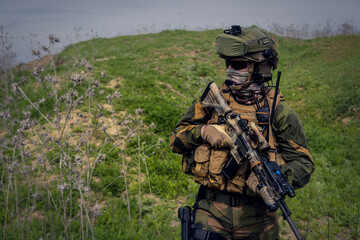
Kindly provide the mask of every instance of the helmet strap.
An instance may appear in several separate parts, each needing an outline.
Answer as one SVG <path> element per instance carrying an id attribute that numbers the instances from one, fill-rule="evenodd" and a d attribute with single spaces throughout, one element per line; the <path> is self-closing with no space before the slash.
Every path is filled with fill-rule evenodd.
<path id="1" fill-rule="evenodd" d="M 249 64 L 250 64 L 248 72 L 250 73 L 248 74 L 246 82 L 250 82 L 252 75 L 254 71 L 255 64 L 252 60 Z"/>

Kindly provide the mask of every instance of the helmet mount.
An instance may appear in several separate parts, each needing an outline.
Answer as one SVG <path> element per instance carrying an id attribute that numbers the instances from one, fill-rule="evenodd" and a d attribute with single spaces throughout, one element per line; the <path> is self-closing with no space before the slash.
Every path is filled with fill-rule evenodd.
<path id="1" fill-rule="evenodd" d="M 240 35 L 241 33 L 241 29 L 240 25 L 233 25 L 232 24 L 231 29 L 224 30 L 225 35 L 226 34 L 229 34 L 235 36 Z"/>

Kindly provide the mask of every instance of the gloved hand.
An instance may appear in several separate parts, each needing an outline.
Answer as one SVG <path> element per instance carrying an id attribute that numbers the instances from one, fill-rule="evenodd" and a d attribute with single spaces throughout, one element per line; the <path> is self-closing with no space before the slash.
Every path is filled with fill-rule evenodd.
<path id="1" fill-rule="evenodd" d="M 209 125 L 204 125 L 201 129 L 201 136 L 203 140 L 209 143 L 212 147 L 217 148 L 228 148 L 233 146 L 232 140 L 225 130 L 226 126 L 222 125 L 208 124 Z"/>

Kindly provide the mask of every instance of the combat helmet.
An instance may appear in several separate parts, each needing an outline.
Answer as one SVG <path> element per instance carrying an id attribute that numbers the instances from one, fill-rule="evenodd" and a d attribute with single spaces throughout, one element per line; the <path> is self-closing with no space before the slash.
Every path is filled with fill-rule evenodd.
<path id="1" fill-rule="evenodd" d="M 246 27 L 242 28 L 238 25 L 234 25 L 229 29 L 223 31 L 225 32 L 217 36 L 215 46 L 215 52 L 221 57 L 225 59 L 226 66 L 228 67 L 231 61 L 247 61 L 252 63 L 250 73 L 253 74 L 253 78 L 263 81 L 270 81 L 272 76 L 271 71 L 271 67 L 273 70 L 278 66 L 279 56 L 275 42 L 267 32 L 257 27 Z"/>

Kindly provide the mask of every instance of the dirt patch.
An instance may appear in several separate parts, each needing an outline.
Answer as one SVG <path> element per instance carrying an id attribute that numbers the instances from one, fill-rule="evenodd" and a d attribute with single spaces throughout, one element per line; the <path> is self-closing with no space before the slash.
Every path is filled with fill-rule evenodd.
<path id="1" fill-rule="evenodd" d="M 67 114 L 67 113 L 62 116 L 60 123 L 61 125 L 65 125 L 66 124 L 70 126 L 78 125 L 81 122 L 83 122 L 83 120 L 88 118 L 87 114 L 81 111 L 81 110 L 76 109 L 72 111 L 68 117 Z M 65 118 L 69 117 L 68 118 L 68 119 Z"/>
<path id="2" fill-rule="evenodd" d="M 155 67 L 154 69 L 160 74 L 162 75 L 166 73 L 166 71 L 159 67 Z"/>
<path id="3" fill-rule="evenodd" d="M 49 64 L 57 55 L 49 55 L 45 56 L 40 59 L 32 61 L 26 64 L 21 65 L 20 68 L 22 70 L 31 70 L 35 67 L 40 66 L 45 66 Z"/>
<path id="4" fill-rule="evenodd" d="M 182 57 L 180 56 L 185 56 L 191 58 L 196 58 L 200 52 L 199 50 L 195 50 L 191 52 L 184 52 L 179 54 L 175 54 L 174 57 L 175 58 Z"/>
<path id="5" fill-rule="evenodd" d="M 118 135 L 119 132 L 120 134 L 120 126 L 117 126 L 116 122 L 114 123 L 113 119 L 107 118 L 105 117 L 101 117 L 98 121 L 103 123 L 103 127 L 105 127 L 105 131 L 110 135 Z"/>
<path id="6" fill-rule="evenodd" d="M 161 85 L 165 85 L 166 87 L 167 88 L 172 92 L 183 98 L 186 98 L 186 96 L 181 93 L 173 88 L 173 86 L 168 83 L 160 83 Z"/>
<path id="7" fill-rule="evenodd" d="M 58 181 L 58 176 L 44 173 L 40 176 L 35 178 L 32 180 L 38 186 L 47 187 L 51 188 L 49 187 L 54 184 Z M 50 165 L 46 164 L 47 167 Z M 33 162 L 33 166 L 34 168 L 34 164 Z"/>
<path id="8" fill-rule="evenodd" d="M 161 205 L 159 204 L 163 205 L 161 198 L 158 197 L 152 194 L 143 194 L 144 197 L 154 201 L 155 202 L 154 207 Z"/>
<path id="9" fill-rule="evenodd" d="M 111 105 L 107 104 L 103 104 L 102 106 L 103 106 L 105 110 L 112 111 L 113 111 L 113 109 Z"/>
<path id="10" fill-rule="evenodd" d="M 115 56 L 111 56 L 111 57 L 100 58 L 95 60 L 95 61 L 100 62 L 107 61 L 113 59 L 115 59 Z"/>
<path id="11" fill-rule="evenodd" d="M 107 86 L 106 87 L 114 89 L 116 89 L 120 88 L 122 84 L 123 78 L 118 77 L 116 78 L 111 80 Z"/>
<path id="12" fill-rule="evenodd" d="M 22 221 L 27 220 L 27 221 L 35 219 L 44 219 L 45 217 L 43 213 L 39 211 L 35 211 L 28 213 L 24 212 L 20 214 L 20 218 Z"/>
<path id="13" fill-rule="evenodd" d="M 161 59 L 165 59 L 169 57 L 168 55 L 161 55 L 157 58 Z"/>
<path id="14" fill-rule="evenodd" d="M 348 125 L 351 120 L 351 118 L 349 117 L 345 117 L 347 118 L 343 118 L 342 121 L 342 122 L 345 126 Z"/>

